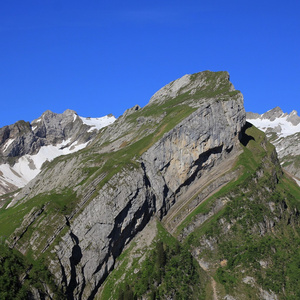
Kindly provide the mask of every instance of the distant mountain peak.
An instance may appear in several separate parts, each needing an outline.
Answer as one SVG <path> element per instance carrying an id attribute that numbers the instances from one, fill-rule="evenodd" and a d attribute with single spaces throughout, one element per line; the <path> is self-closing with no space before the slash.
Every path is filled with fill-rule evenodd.
<path id="1" fill-rule="evenodd" d="M 283 116 L 284 114 L 281 108 L 277 106 L 277 107 L 274 108 L 270 110 L 263 114 L 262 114 L 261 118 L 264 119 L 270 119 L 268 120 L 273 121 L 277 118 L 279 118 Z"/>
<path id="2" fill-rule="evenodd" d="M 300 131 L 300 118 L 297 113 L 294 109 L 290 114 L 283 112 L 281 108 L 278 106 L 262 114 L 259 114 L 250 112 L 249 114 L 247 111 L 247 117 L 248 121 L 260 129 L 264 131 L 275 131 L 278 135 L 278 137 L 284 137 L 292 135 Z"/>
<path id="3" fill-rule="evenodd" d="M 47 109 L 40 117 L 31 122 L 19 121 L 14 124 L 0 128 L 0 195 L 24 186 L 40 172 L 42 166 L 45 161 L 50 161 L 59 156 L 75 152 L 86 147 L 93 138 L 97 135 L 97 131 L 113 123 L 117 119 L 112 115 L 96 118 L 89 118 L 79 117 L 74 110 L 68 109 L 61 114 L 57 114 Z"/>
<path id="4" fill-rule="evenodd" d="M 295 110 L 288 114 L 283 112 L 280 107 L 276 107 L 263 114 L 251 113 L 247 113 L 247 120 L 255 126 L 266 133 L 267 136 L 276 148 L 279 158 L 284 169 L 294 176 L 298 184 L 300 185 L 300 174 L 299 163 L 298 163 L 300 155 L 300 145 L 299 141 L 300 137 L 300 118 Z"/>

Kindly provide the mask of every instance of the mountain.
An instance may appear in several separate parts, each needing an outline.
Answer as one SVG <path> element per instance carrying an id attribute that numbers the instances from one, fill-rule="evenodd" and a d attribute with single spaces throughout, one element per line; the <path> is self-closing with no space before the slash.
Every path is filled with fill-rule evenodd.
<path id="1" fill-rule="evenodd" d="M 269 140 L 275 145 L 282 167 L 288 172 L 293 175 L 298 184 L 300 185 L 300 118 L 295 110 L 289 114 L 285 113 L 278 107 L 277 107 L 263 114 L 251 113 L 252 112 L 247 113 L 247 120 L 261 130 L 265 132 Z"/>
<path id="2" fill-rule="evenodd" d="M 275 148 L 267 139 L 264 133 L 247 122 L 241 92 L 236 90 L 230 81 L 228 72 L 205 71 L 183 77 L 168 84 L 152 96 L 148 104 L 142 108 L 137 105 L 127 110 L 116 121 L 100 130 L 83 149 L 54 159 L 42 165 L 40 172 L 15 195 L 7 194 L 2 196 L 3 206 L 0 210 L 1 245 L 0 298 L 9 299 L 235 299 L 296 299 L 300 297 L 299 280 L 300 219 L 300 189 L 287 173 L 282 171 Z"/>
<path id="3" fill-rule="evenodd" d="M 41 117 L 31 122 L 20 121 L 10 126 L 6 126 L 0 129 L 0 195 L 14 191 L 24 186 L 40 172 L 43 163 L 53 160 L 57 156 L 64 155 L 75 152 L 87 146 L 97 134 L 98 130 L 114 122 L 115 118 L 112 116 L 107 116 L 100 118 L 85 118 L 79 117 L 73 110 L 67 110 L 62 114 L 56 114 L 50 111 L 46 111 Z"/>

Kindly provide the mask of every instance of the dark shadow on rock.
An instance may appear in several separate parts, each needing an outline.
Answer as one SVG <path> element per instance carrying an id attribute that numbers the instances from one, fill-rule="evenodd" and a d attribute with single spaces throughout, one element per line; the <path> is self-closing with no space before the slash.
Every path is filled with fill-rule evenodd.
<path id="1" fill-rule="evenodd" d="M 252 127 L 253 125 L 251 123 L 247 122 L 246 123 L 242 129 L 240 134 L 239 139 L 243 146 L 247 146 L 247 144 L 248 144 L 250 140 L 256 140 L 251 136 L 247 135 L 246 132 L 247 129 Z"/>

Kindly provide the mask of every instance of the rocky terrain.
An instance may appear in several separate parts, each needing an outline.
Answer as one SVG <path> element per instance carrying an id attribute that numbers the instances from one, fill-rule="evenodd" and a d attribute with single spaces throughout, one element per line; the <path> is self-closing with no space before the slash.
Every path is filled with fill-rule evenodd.
<path id="1" fill-rule="evenodd" d="M 295 176 L 295 180 L 300 184 L 300 117 L 298 116 L 296 111 L 293 111 L 289 114 L 284 112 L 278 107 L 277 107 L 261 115 L 254 113 L 247 113 L 247 117 L 248 121 L 256 126 L 256 127 L 265 132 L 270 141 L 275 145 L 280 161 L 284 169 L 291 174 Z"/>
<path id="2" fill-rule="evenodd" d="M 6 126 L 0 129 L 0 195 L 10 192 L 12 192 L 25 185 L 39 173 L 42 165 L 46 161 L 50 161 L 58 156 L 68 154 L 79 150 L 85 147 L 96 136 L 99 129 L 114 122 L 115 118 L 112 116 L 107 116 L 97 119 L 85 118 L 79 117 L 73 110 L 67 110 L 62 114 L 56 114 L 50 111 L 46 111 L 41 117 L 31 122 L 20 121 L 12 125 Z"/>
<path id="3" fill-rule="evenodd" d="M 275 149 L 267 140 L 264 134 L 247 122 L 241 92 L 236 90 L 229 80 L 228 72 L 204 72 L 185 76 L 168 84 L 156 93 L 145 107 L 134 106 L 111 124 L 92 132 L 74 112 L 66 111 L 60 123 L 67 124 L 57 137 L 55 131 L 38 129 L 39 120 L 26 125 L 25 136 L 32 139 L 32 132 L 39 132 L 45 145 L 50 142 L 58 144 L 69 139 L 67 147 L 88 144 L 80 150 L 54 159 L 43 164 L 39 173 L 20 190 L 17 195 L 7 194 L 2 196 L 3 206 L 0 210 L 0 226 L 5 242 L 2 259 L 18 262 L 16 278 L 23 278 L 23 285 L 16 279 L 14 297 L 37 299 L 276 299 L 298 295 L 299 289 L 293 287 L 297 278 L 297 255 L 299 240 L 292 233 L 299 233 L 299 188 L 282 172 Z M 40 152 L 33 142 L 23 147 L 31 155 Z M 7 138 L 2 147 L 4 152 L 12 149 Z M 284 273 L 279 276 L 275 271 L 276 263 Z M 1 271 L 4 275 L 0 279 L 10 282 L 5 270 Z M 282 254 L 285 243 L 290 245 L 290 250 Z M 7 252 L 5 246 L 18 252 Z M 8 162 L 7 154 L 2 160 Z"/>

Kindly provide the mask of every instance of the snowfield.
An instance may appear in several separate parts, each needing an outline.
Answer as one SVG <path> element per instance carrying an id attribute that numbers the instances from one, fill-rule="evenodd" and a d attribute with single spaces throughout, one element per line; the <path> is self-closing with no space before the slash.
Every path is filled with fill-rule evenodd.
<path id="1" fill-rule="evenodd" d="M 80 118 L 83 122 L 85 124 L 89 126 L 91 126 L 92 127 L 88 130 L 89 132 L 96 129 L 99 130 L 102 128 L 107 126 L 113 123 L 116 119 L 114 116 L 103 116 L 105 117 L 97 118 L 90 118 L 80 117 Z"/>
<path id="2" fill-rule="evenodd" d="M 290 122 L 287 119 L 288 116 L 287 116 L 277 118 L 273 121 L 272 121 L 268 119 L 249 119 L 248 121 L 254 125 L 256 127 L 263 131 L 265 131 L 269 128 L 275 129 L 278 134 L 279 138 L 282 137 L 287 137 L 287 136 L 295 134 L 295 133 L 300 132 L 300 124 L 296 125 L 294 125 Z"/>

